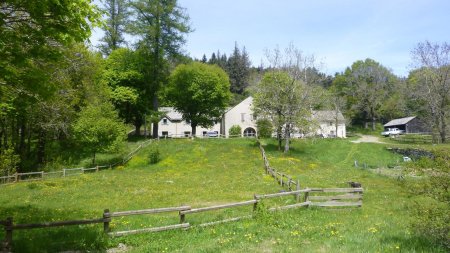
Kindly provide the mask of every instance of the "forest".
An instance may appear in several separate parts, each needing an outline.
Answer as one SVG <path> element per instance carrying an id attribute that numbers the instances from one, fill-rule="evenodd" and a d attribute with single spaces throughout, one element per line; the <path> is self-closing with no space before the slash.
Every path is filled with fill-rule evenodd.
<path id="1" fill-rule="evenodd" d="M 175 78 L 189 78 L 177 69 L 186 66 L 192 69 L 198 68 L 205 72 L 226 73 L 226 77 L 216 84 L 222 87 L 214 97 L 221 99 L 215 102 L 222 109 L 236 104 L 248 96 L 258 94 L 266 73 L 276 70 L 282 70 L 304 86 L 316 92 L 308 106 L 342 111 L 347 120 L 347 125 L 375 129 L 377 123 L 385 123 L 391 119 L 410 116 L 420 117 L 428 123 L 435 144 L 448 141 L 450 118 L 450 43 L 418 42 L 416 47 L 411 49 L 414 68 L 407 77 L 398 77 L 387 67 L 372 59 L 361 59 L 346 68 L 343 72 L 330 75 L 322 72 L 321 63 L 316 61 L 313 55 L 304 54 L 293 46 L 268 52 L 269 66 L 254 66 L 245 47 L 233 41 L 235 45 L 233 52 L 206 52 L 201 59 L 192 58 L 183 49 L 187 35 L 194 30 L 189 21 L 188 11 L 173 0 L 150 1 L 146 0 L 106 0 L 101 7 L 87 0 L 41 1 L 25 1 L 5 0 L 0 5 L 0 175 L 44 169 L 50 163 L 61 163 L 78 155 L 91 154 L 95 165 L 95 154 L 101 152 L 113 152 L 119 150 L 131 130 L 139 134 L 142 128 L 152 125 L 150 137 L 158 138 L 159 107 L 177 105 L 178 100 L 183 99 L 183 90 L 176 90 L 182 95 L 174 93 Z M 94 48 L 88 40 L 94 27 L 101 27 L 105 33 L 100 46 Z M 280 53 L 298 60 L 296 65 L 278 65 L 274 57 Z M 276 85 L 268 88 L 274 90 L 279 89 Z M 215 64 L 214 68 L 202 67 Z"/>

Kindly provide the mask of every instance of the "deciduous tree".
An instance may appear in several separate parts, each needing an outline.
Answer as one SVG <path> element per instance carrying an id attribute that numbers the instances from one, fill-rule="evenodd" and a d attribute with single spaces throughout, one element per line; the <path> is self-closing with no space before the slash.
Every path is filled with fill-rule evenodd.
<path id="1" fill-rule="evenodd" d="M 418 70 L 411 72 L 409 79 L 409 83 L 415 95 L 415 99 L 424 101 L 426 110 L 433 128 L 434 132 L 439 133 L 440 141 L 445 143 L 447 132 L 447 125 L 450 121 L 450 44 L 446 43 L 439 44 L 426 41 L 418 44 L 412 52 L 412 56 Z"/>
<path id="2" fill-rule="evenodd" d="M 194 62 L 186 65 L 184 64 L 179 65 L 171 74 L 169 86 L 167 92 L 167 97 L 173 104 L 176 110 L 182 113 L 184 119 L 191 122 L 192 131 L 192 135 L 196 136 L 196 126 L 208 127 L 213 125 L 213 122 L 218 120 L 222 115 L 229 101 L 231 95 L 229 89 L 230 85 L 228 76 L 219 66 L 205 64 L 197 62 Z"/>

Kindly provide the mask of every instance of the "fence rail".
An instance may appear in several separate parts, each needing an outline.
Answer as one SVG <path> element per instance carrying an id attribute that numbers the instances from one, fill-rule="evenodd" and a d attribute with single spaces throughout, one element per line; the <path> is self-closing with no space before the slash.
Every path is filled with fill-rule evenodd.
<path id="1" fill-rule="evenodd" d="M 97 166 L 90 168 L 64 168 L 59 171 L 43 172 L 45 171 L 34 172 L 16 173 L 12 175 L 4 176 L 0 177 L 0 184 L 17 183 L 17 182 L 42 180 L 51 176 L 59 174 L 63 177 L 67 177 L 80 175 L 86 172 L 99 172 L 101 169 L 114 167 L 118 165 L 127 163 L 134 155 L 144 147 L 148 145 L 152 140 L 149 140 L 142 143 L 134 150 L 128 154 L 120 161 L 116 163 L 108 165 L 103 165 Z"/>
<path id="2" fill-rule="evenodd" d="M 262 194 L 255 194 L 254 199 L 250 200 L 206 207 L 193 208 L 187 205 L 175 207 L 168 207 L 137 210 L 110 212 L 109 209 L 105 209 L 101 218 L 38 223 L 28 224 L 13 224 L 13 218 L 9 217 L 5 220 L 0 220 L 0 225 L 4 226 L 5 233 L 4 246 L 4 251 L 8 252 L 12 249 L 13 237 L 13 230 L 46 228 L 66 226 L 77 225 L 98 224 L 103 223 L 103 228 L 104 232 L 111 236 L 115 237 L 141 233 L 157 232 L 178 229 L 187 229 L 193 226 L 188 222 L 186 222 L 186 215 L 223 209 L 240 207 L 253 205 L 252 214 L 203 223 L 195 225 L 199 227 L 205 227 L 224 223 L 237 221 L 253 217 L 259 203 L 265 199 L 286 197 L 291 195 L 296 196 L 296 203 L 288 205 L 268 208 L 267 211 L 277 211 L 295 208 L 312 206 L 323 207 L 362 207 L 362 198 L 363 188 L 306 188 L 293 191 L 276 193 Z M 114 218 L 126 216 L 156 214 L 169 212 L 178 212 L 179 220 L 179 224 L 172 224 L 165 226 L 153 227 L 123 231 L 111 231 L 110 224 Z M 331 193 L 341 193 L 343 192 L 348 193 L 344 195 L 326 196 L 309 196 L 310 194 Z M 304 193 L 304 201 L 299 202 L 298 195 Z M 355 202 L 341 202 L 338 200 L 358 200 Z M 325 202 L 315 202 L 312 200 L 325 200 Z"/>

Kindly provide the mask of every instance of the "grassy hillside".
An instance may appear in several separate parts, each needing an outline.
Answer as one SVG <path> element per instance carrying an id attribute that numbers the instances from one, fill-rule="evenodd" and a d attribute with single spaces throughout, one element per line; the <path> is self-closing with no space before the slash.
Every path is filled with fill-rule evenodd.
<path id="1" fill-rule="evenodd" d="M 424 238 L 417 237 L 409 228 L 410 206 L 414 198 L 408 195 L 401 182 L 365 169 L 353 167 L 354 159 L 376 167 L 396 163 L 400 157 L 389 152 L 381 144 L 351 143 L 347 140 L 301 140 L 292 142 L 292 153 L 286 156 L 276 151 L 276 143 L 270 140 L 263 142 L 272 166 L 299 179 L 303 187 L 345 187 L 347 181 L 357 181 L 362 183 L 365 190 L 363 209 L 330 210 L 313 208 L 270 213 L 260 210 L 255 218 L 233 223 L 206 228 L 195 228 L 184 231 L 173 231 L 151 234 L 143 234 L 111 239 L 103 236 L 101 225 L 14 232 L 14 239 L 17 252 L 54 252 L 60 250 L 88 250 L 115 247 L 120 241 L 131 247 L 131 252 L 368 252 L 446 252 L 430 243 Z M 171 140 L 156 142 L 145 149 L 126 166 L 112 170 L 70 178 L 0 186 L 0 219 L 12 215 L 17 223 L 100 217 L 103 209 L 108 208 L 113 211 L 175 206 L 185 204 L 198 207 L 252 199 L 253 194 L 277 192 L 281 189 L 272 178 L 264 175 L 260 153 L 255 141 L 250 139 L 230 139 L 226 140 Z M 125 217 L 113 222 L 113 231 L 178 223 L 177 214 L 164 215 L 146 215 L 135 217 Z M 237 209 L 189 215 L 187 221 L 194 224 L 250 213 L 251 206 Z M 155 149 L 159 150 L 162 159 L 158 164 L 150 165 L 148 155 Z M 292 202 L 292 198 L 285 198 L 283 204 Z"/>

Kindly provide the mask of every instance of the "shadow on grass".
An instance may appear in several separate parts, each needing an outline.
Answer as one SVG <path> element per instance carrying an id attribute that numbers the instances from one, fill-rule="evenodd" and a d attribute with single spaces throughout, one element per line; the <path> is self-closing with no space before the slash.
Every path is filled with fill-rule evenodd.
<path id="1" fill-rule="evenodd" d="M 41 228 L 13 230 L 13 241 L 12 246 L 13 252 L 50 252 L 73 251 L 100 251 L 107 248 L 108 238 L 103 232 L 103 223 L 98 224 L 66 226 L 58 227 Z M 15 225 L 20 224 L 41 223 L 55 221 L 59 221 L 70 220 L 67 218 L 62 218 L 66 214 L 62 211 L 57 211 L 50 209 L 39 208 L 29 205 L 19 205 L 8 208 L 0 208 L 0 220 L 4 220 L 7 217 L 13 217 L 13 221 Z M 82 215 L 76 215 L 76 210 L 74 210 L 73 220 L 81 220 Z M 3 241 L 5 237 L 3 228 L 0 233 L 0 240 Z M 102 217 L 99 213 L 98 217 L 89 217 L 92 218 L 98 218 Z"/>

